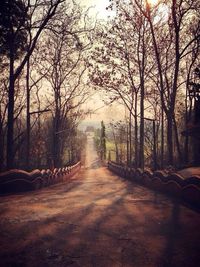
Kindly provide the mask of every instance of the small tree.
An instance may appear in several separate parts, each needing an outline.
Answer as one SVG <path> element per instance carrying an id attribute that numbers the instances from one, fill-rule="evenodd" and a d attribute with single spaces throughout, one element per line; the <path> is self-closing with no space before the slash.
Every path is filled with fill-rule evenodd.
<path id="1" fill-rule="evenodd" d="M 106 160 L 106 136 L 105 125 L 103 121 L 101 121 L 101 129 L 100 144 L 100 154 L 101 160 Z"/>

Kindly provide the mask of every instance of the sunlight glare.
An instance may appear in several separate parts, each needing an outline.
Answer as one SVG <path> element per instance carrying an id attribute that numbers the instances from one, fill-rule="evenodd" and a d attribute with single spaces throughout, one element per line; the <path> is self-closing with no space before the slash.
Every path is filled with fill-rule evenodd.
<path id="1" fill-rule="evenodd" d="M 147 1 L 150 6 L 154 6 L 158 4 L 159 0 L 147 0 Z"/>

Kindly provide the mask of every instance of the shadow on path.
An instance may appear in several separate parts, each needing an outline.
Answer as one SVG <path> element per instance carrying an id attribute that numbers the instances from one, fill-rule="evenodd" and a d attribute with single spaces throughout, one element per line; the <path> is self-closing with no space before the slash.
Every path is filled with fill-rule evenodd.
<path id="1" fill-rule="evenodd" d="M 0 267 L 6 267 L 10 266 L 17 267 L 38 267 L 42 266 L 57 267 L 75 266 L 88 267 L 136 267 L 197 267 L 200 261 L 200 233 L 199 229 L 200 221 L 200 214 L 185 207 L 165 196 L 130 182 L 110 173 L 106 168 L 102 167 L 94 149 L 93 142 L 89 139 L 87 151 L 86 169 L 82 168 L 80 174 L 69 182 L 44 189 L 30 194 L 8 197 L 3 197 L 0 206 Z"/>

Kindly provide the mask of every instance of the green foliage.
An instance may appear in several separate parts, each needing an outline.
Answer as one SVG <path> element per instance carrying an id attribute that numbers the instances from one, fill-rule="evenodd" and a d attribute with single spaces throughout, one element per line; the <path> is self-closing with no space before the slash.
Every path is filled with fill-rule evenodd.
<path id="1" fill-rule="evenodd" d="M 100 148 L 100 136 L 101 130 L 100 129 L 96 129 L 94 135 L 94 143 L 97 151 L 99 154 Z"/>
<path id="2" fill-rule="evenodd" d="M 116 161 L 116 157 L 115 144 L 113 140 L 107 140 L 106 144 L 107 154 L 107 159 L 109 160 Z"/>
<path id="3" fill-rule="evenodd" d="M 103 121 L 101 121 L 101 129 L 97 129 L 95 132 L 94 139 L 95 146 L 98 153 L 101 159 L 101 160 L 105 160 L 107 158 L 106 151 L 106 130 L 105 125 Z"/>
<path id="4" fill-rule="evenodd" d="M 102 160 L 105 160 L 106 158 L 106 138 L 105 125 L 103 121 L 101 121 L 101 129 L 100 144 L 100 156 Z"/>

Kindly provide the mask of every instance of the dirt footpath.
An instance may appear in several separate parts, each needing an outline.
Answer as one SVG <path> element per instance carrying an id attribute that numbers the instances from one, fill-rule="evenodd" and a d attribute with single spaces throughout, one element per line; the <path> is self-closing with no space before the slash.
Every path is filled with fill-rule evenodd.
<path id="1" fill-rule="evenodd" d="M 200 267 L 200 214 L 184 206 L 165 196 L 125 180 L 113 174 L 100 165 L 93 147 L 91 138 L 88 143 L 86 165 L 77 176 L 69 182 L 57 185 L 34 192 L 12 196 L 5 196 L 0 198 L 0 267 L 38 267 L 42 266 L 63 267 L 94 267 L 193 267 Z"/>

